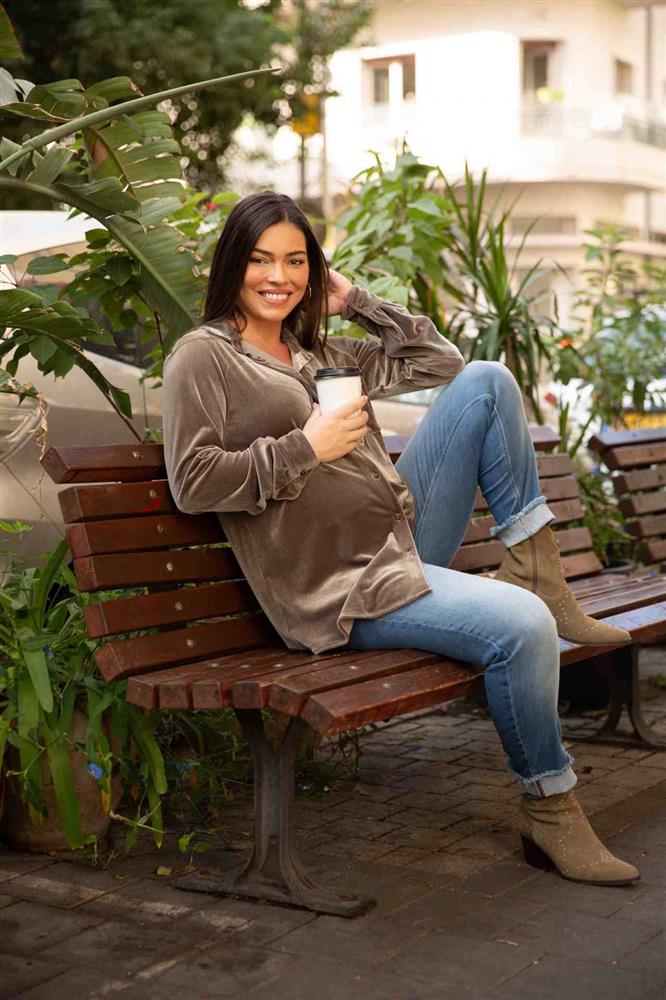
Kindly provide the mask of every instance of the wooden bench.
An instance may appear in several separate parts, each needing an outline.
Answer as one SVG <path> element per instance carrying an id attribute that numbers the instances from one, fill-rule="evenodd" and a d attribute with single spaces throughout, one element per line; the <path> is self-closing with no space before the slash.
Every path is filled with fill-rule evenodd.
<path id="1" fill-rule="evenodd" d="M 666 428 L 651 428 L 632 431 L 607 431 L 596 434 L 588 441 L 588 446 L 606 466 L 610 472 L 621 511 L 627 520 L 627 531 L 637 539 L 637 559 L 646 566 L 657 564 L 666 570 Z"/>
<path id="2" fill-rule="evenodd" d="M 73 484 L 59 494 L 78 587 L 101 598 L 84 610 L 90 636 L 104 641 L 94 656 L 105 680 L 127 678 L 127 700 L 146 709 L 212 710 L 233 707 L 253 753 L 255 769 L 255 841 L 251 858 L 238 876 L 196 875 L 179 880 L 178 888 L 258 898 L 344 916 L 355 916 L 374 902 L 314 886 L 297 858 L 294 840 L 294 769 L 298 744 L 308 726 L 325 737 L 436 705 L 466 694 L 482 685 L 482 669 L 417 649 L 314 654 L 287 649 L 266 618 L 249 588 L 213 514 L 190 515 L 178 513 L 166 480 L 161 445 L 49 448 L 41 463 L 55 482 Z M 588 613 L 629 629 L 636 644 L 666 635 L 666 580 L 632 580 L 602 573 L 586 528 L 575 524 L 583 513 L 569 456 L 545 453 L 558 441 L 554 433 L 540 427 L 533 432 L 543 490 L 555 512 L 565 567 Z M 611 711 L 599 738 L 612 739 L 624 705 L 629 709 L 635 740 L 652 741 L 636 700 L 636 660 L 627 646 L 615 651 L 562 643 L 562 666 L 593 658 L 611 670 Z M 475 514 L 452 566 L 471 572 L 490 571 L 498 565 L 504 548 L 488 534 L 494 522 L 480 493 Z M 290 716 L 280 747 L 271 747 L 264 730 L 262 709 L 268 707 Z M 394 461 L 405 439 L 387 440 Z M 104 590 L 127 590 L 124 596 L 105 597 Z"/>

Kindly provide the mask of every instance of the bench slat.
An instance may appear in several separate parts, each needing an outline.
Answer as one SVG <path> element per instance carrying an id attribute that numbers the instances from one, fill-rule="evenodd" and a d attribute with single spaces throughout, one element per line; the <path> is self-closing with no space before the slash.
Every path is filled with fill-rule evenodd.
<path id="1" fill-rule="evenodd" d="M 59 446 L 49 448 L 41 459 L 41 464 L 55 483 L 94 483 L 116 481 L 132 481 L 166 477 L 162 444 L 135 444 L 131 445 Z"/>
<path id="2" fill-rule="evenodd" d="M 653 488 L 666 485 L 666 464 L 624 473 L 617 473 L 613 478 L 613 482 L 616 492 L 620 495 L 624 493 Z"/>
<path id="3" fill-rule="evenodd" d="M 308 699 L 302 711 L 302 718 L 320 734 L 329 735 L 355 728 L 368 723 L 389 719 L 402 714 L 438 704 L 445 700 L 468 693 L 483 673 L 482 668 L 465 666 L 455 661 L 443 660 L 438 664 L 405 671 L 389 678 L 374 680 L 318 694 Z"/>
<path id="4" fill-rule="evenodd" d="M 473 545 L 465 545 L 458 550 L 451 564 L 452 569 L 464 571 L 471 571 L 499 566 L 506 550 L 503 544 L 498 539 L 489 542 Z M 589 530 L 585 527 L 566 529 L 556 532 L 556 538 L 561 552 L 570 552 L 582 549 L 591 548 L 592 542 Z"/>
<path id="5" fill-rule="evenodd" d="M 540 478 L 548 478 L 558 476 L 564 476 L 573 473 L 573 463 L 570 456 L 566 453 L 562 454 L 537 454 L 537 465 Z"/>
<path id="6" fill-rule="evenodd" d="M 186 588 L 142 596 L 138 595 L 101 602 L 84 608 L 84 613 L 89 635 L 94 638 L 159 626 L 175 624 L 237 612 L 258 610 L 260 607 L 247 581 L 231 581 L 194 588 Z"/>
<path id="7" fill-rule="evenodd" d="M 623 514 L 628 517 L 643 515 L 649 513 L 662 511 L 666 510 L 666 490 L 659 490 L 649 493 L 643 493 L 624 498 L 619 501 L 619 507 Z"/>
<path id="8" fill-rule="evenodd" d="M 75 559 L 73 565 L 79 589 L 88 592 L 119 588 L 182 583 L 195 583 L 231 579 L 244 576 L 230 547 L 216 548 L 172 550 L 142 553 L 139 559 L 135 554 L 100 555 Z"/>
<path id="9" fill-rule="evenodd" d="M 191 515 L 178 513 L 170 515 L 147 515 L 143 517 L 70 524 L 66 529 L 66 536 L 74 558 L 92 555 L 131 551 L 138 552 L 173 546 L 196 545 L 225 541 L 221 527 L 214 514 Z"/>
<path id="10" fill-rule="evenodd" d="M 298 715 L 309 695 L 372 679 L 391 675 L 408 667 L 413 668 L 441 661 L 441 656 L 435 653 L 412 649 L 373 651 L 375 655 L 371 656 L 363 652 L 355 652 L 343 661 L 290 671 L 284 671 L 271 677 L 259 677 L 249 680 L 243 679 L 233 685 L 232 698 L 235 708 L 259 708 L 266 705 L 290 715 Z"/>
<path id="11" fill-rule="evenodd" d="M 254 647 L 279 644 L 279 637 L 264 614 L 238 618 L 233 618 L 209 624 L 156 633 L 118 641 L 111 641 L 95 652 L 95 660 L 105 680 L 119 679 L 170 665 L 174 665 Z"/>
<path id="12" fill-rule="evenodd" d="M 657 577 L 639 581 L 640 585 L 629 586 L 632 580 L 627 581 L 628 586 L 623 590 L 617 590 L 610 593 L 591 596 L 580 599 L 581 608 L 588 615 L 597 618 L 643 606 L 656 600 L 666 598 L 666 577 Z"/>
<path id="13" fill-rule="evenodd" d="M 471 519 L 462 544 L 467 544 L 490 539 L 490 529 L 497 524 L 491 514 L 487 516 L 478 516 Z M 547 504 L 554 515 L 556 520 L 552 523 L 553 527 L 568 521 L 581 518 L 585 513 L 581 501 L 573 500 Z"/>
<path id="14" fill-rule="evenodd" d="M 640 520 L 629 522 L 626 526 L 628 531 L 636 537 L 645 538 L 651 536 L 666 535 L 666 514 L 655 516 L 643 516 Z"/>
<path id="15" fill-rule="evenodd" d="M 177 509 L 169 490 L 168 482 L 155 480 L 146 482 L 114 483 L 97 485 L 72 486 L 59 492 L 60 507 L 66 524 L 87 520 L 97 520 L 108 517 L 123 517 L 144 514 L 176 513 Z"/>
<path id="16" fill-rule="evenodd" d="M 666 560 L 666 538 L 656 538 L 645 542 L 641 542 L 638 547 L 638 553 L 639 557 L 644 564 L 657 563 Z"/>
<path id="17" fill-rule="evenodd" d="M 666 441 L 666 428 L 655 427 L 653 428 L 643 428 L 635 430 L 609 431 L 598 432 L 589 439 L 588 447 L 599 453 L 615 447 L 637 445 L 652 442 Z"/>
<path id="18" fill-rule="evenodd" d="M 607 623 L 629 631 L 635 644 L 655 641 L 666 636 L 666 600 L 612 615 L 601 619 Z M 575 662 L 588 659 L 593 656 L 608 652 L 609 647 L 580 646 L 560 639 L 561 661 L 561 666 L 567 666 Z"/>
<path id="19" fill-rule="evenodd" d="M 174 685 L 178 684 L 187 692 L 191 692 L 192 685 L 197 681 L 218 676 L 224 681 L 228 671 L 239 669 L 250 674 L 257 670 L 267 670 L 272 664 L 286 662 L 284 647 L 271 646 L 258 649 L 249 649 L 216 657 L 199 660 L 182 665 L 154 671 L 150 673 L 128 677 L 127 700 L 144 708 L 156 708 L 160 706 L 160 690 L 165 686 L 169 686 L 170 691 L 174 691 Z M 191 695 L 188 704 L 192 708 Z M 187 707 L 179 703 L 178 707 Z"/>
<path id="20" fill-rule="evenodd" d="M 602 458 L 610 470 L 630 468 L 657 463 L 663 463 L 666 459 L 666 442 L 657 442 L 636 446 L 611 449 L 603 453 Z"/>

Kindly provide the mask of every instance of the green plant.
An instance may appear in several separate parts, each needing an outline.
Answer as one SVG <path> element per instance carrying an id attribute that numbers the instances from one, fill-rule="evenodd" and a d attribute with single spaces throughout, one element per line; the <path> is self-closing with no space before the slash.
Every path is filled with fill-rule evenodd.
<path id="1" fill-rule="evenodd" d="M 543 366 L 551 366 L 557 321 L 541 310 L 542 293 L 534 287 L 556 268 L 556 264 L 543 266 L 541 260 L 528 268 L 522 278 L 518 278 L 521 254 L 531 227 L 527 228 L 517 248 L 509 248 L 507 225 L 513 206 L 497 215 L 485 206 L 487 170 L 483 170 L 477 185 L 466 163 L 462 198 L 456 188 L 443 178 L 444 188 L 453 209 L 451 233 L 444 255 L 445 266 L 440 284 L 453 303 L 446 332 L 463 349 L 467 359 L 502 360 L 513 373 L 538 422 L 543 420 L 537 392 Z"/>
<path id="2" fill-rule="evenodd" d="M 0 142 L 0 189 L 16 193 L 28 191 L 92 217 L 104 228 L 89 231 L 89 259 L 51 255 L 32 260 L 27 272 L 33 276 L 61 272 L 74 265 L 89 264 L 88 273 L 73 284 L 74 305 L 49 284 L 0 290 L 0 361 L 11 354 L 4 368 L 14 378 L 22 357 L 32 354 L 41 372 L 63 377 L 75 364 L 87 373 L 120 417 L 130 426 L 131 410 L 128 394 L 111 384 L 82 350 L 83 341 L 110 342 L 110 337 L 84 308 L 81 295 L 102 296 L 102 304 L 115 329 L 131 327 L 141 315 L 154 321 L 164 355 L 178 336 L 195 324 L 203 288 L 199 265 L 171 216 L 179 213 L 189 197 L 182 180 L 179 144 L 174 140 L 167 112 L 153 110 L 156 104 L 232 80 L 249 78 L 273 70 L 259 70 L 198 82 L 143 97 L 128 77 L 116 77 L 85 88 L 77 79 L 36 86 L 3 73 L 3 93 L 13 95 L 0 111 L 50 127 L 19 144 L 5 137 Z M 6 255 L 0 262 L 10 266 L 16 259 Z"/>
<path id="3" fill-rule="evenodd" d="M 333 254 L 333 266 L 353 277 L 360 277 L 371 290 L 405 305 L 410 301 L 419 310 L 430 317 L 441 328 L 445 326 L 439 298 L 442 269 L 441 254 L 446 244 L 451 222 L 451 205 L 438 193 L 437 186 L 442 174 L 438 168 L 422 163 L 410 152 L 406 151 L 397 157 L 393 170 L 385 170 L 377 153 L 375 163 L 354 178 L 353 204 L 337 219 L 337 226 L 346 233 Z"/>
<path id="4" fill-rule="evenodd" d="M 114 772 L 119 771 L 123 786 L 133 790 L 138 823 L 150 826 L 159 845 L 162 838 L 161 796 L 167 791 L 164 764 L 154 733 L 156 717 L 124 702 L 125 683 L 105 684 L 96 674 L 93 662 L 94 643 L 87 638 L 82 603 L 73 575 L 66 564 L 67 544 L 62 540 L 39 567 L 27 566 L 18 555 L 7 551 L 0 601 L 0 773 L 18 781 L 30 808 L 31 819 L 38 824 L 46 812 L 39 762 L 47 756 L 61 826 L 71 848 L 80 847 L 91 840 L 82 830 L 70 759 L 70 750 L 85 754 L 91 779 L 98 782 L 104 811 L 111 809 L 111 783 Z M 87 734 L 84 742 L 76 742 L 72 736 L 74 709 L 82 710 L 87 718 Z M 30 530 L 25 524 L 0 522 L 0 530 L 10 535 Z M 8 766 L 7 746 L 15 749 L 18 767 Z"/>
<path id="5" fill-rule="evenodd" d="M 562 384 L 579 383 L 587 390 L 590 419 L 612 425 L 624 425 L 623 411 L 629 406 L 640 412 L 665 404 L 666 394 L 653 383 L 666 373 L 666 268 L 647 263 L 636 269 L 626 258 L 622 246 L 627 237 L 619 227 L 606 226 L 585 231 L 590 238 L 585 245 L 585 255 L 588 266 L 582 271 L 584 284 L 576 293 L 571 330 L 561 336 L 555 375 Z"/>
<path id="6" fill-rule="evenodd" d="M 507 223 L 513 206 L 498 215 L 486 205 L 486 174 L 483 170 L 477 185 L 466 166 L 462 192 L 448 181 L 439 168 L 422 163 L 405 149 L 390 171 L 385 170 L 377 154 L 373 165 L 354 178 L 350 205 L 337 222 L 346 232 L 333 257 L 334 266 L 363 282 L 373 291 L 428 315 L 440 330 L 458 344 L 467 359 L 503 360 L 514 374 L 538 421 L 542 419 L 537 393 L 541 367 L 552 363 L 557 323 L 541 309 L 538 283 L 557 266 L 533 264 L 519 280 L 520 258 L 529 229 L 516 249 L 509 246 Z"/>

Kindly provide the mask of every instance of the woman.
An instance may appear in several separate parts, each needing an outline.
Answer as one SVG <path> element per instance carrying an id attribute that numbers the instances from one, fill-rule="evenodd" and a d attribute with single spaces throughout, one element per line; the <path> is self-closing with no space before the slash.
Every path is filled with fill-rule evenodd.
<path id="1" fill-rule="evenodd" d="M 484 666 L 488 701 L 511 767 L 524 789 L 518 826 L 529 863 L 553 866 L 565 877 L 598 884 L 625 884 L 639 878 L 636 868 L 612 856 L 595 836 L 575 798 L 572 759 L 563 748 L 557 710 L 559 634 L 573 641 L 618 645 L 628 634 L 584 616 L 566 584 L 549 522 L 554 518 L 540 492 L 535 458 L 518 386 L 507 369 L 499 363 L 475 362 L 466 366 L 457 348 L 441 336 L 432 323 L 355 286 L 328 267 L 306 217 L 287 196 L 266 192 L 243 199 L 233 208 L 215 250 L 202 326 L 181 338 L 166 361 L 164 377 L 164 438 L 168 477 L 178 508 L 186 512 L 214 511 L 257 598 L 287 647 L 319 653 L 330 649 L 421 648 Z M 388 455 L 369 399 L 445 384 L 394 468 Z M 496 580 L 447 569 L 465 534 L 479 484 L 498 525 L 492 532 L 508 547 Z M 365 395 L 332 414 L 321 415 L 312 378 L 319 367 L 359 366 Z M 320 323 L 338 312 L 380 338 L 373 342 L 320 335 Z"/>

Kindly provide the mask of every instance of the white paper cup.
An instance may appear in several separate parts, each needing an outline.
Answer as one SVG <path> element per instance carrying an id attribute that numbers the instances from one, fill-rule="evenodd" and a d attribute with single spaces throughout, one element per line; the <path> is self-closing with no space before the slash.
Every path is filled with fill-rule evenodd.
<path id="1" fill-rule="evenodd" d="M 315 375 L 315 382 L 321 414 L 327 414 L 362 396 L 362 382 L 359 368 L 352 366 L 339 368 L 319 369 Z"/>

